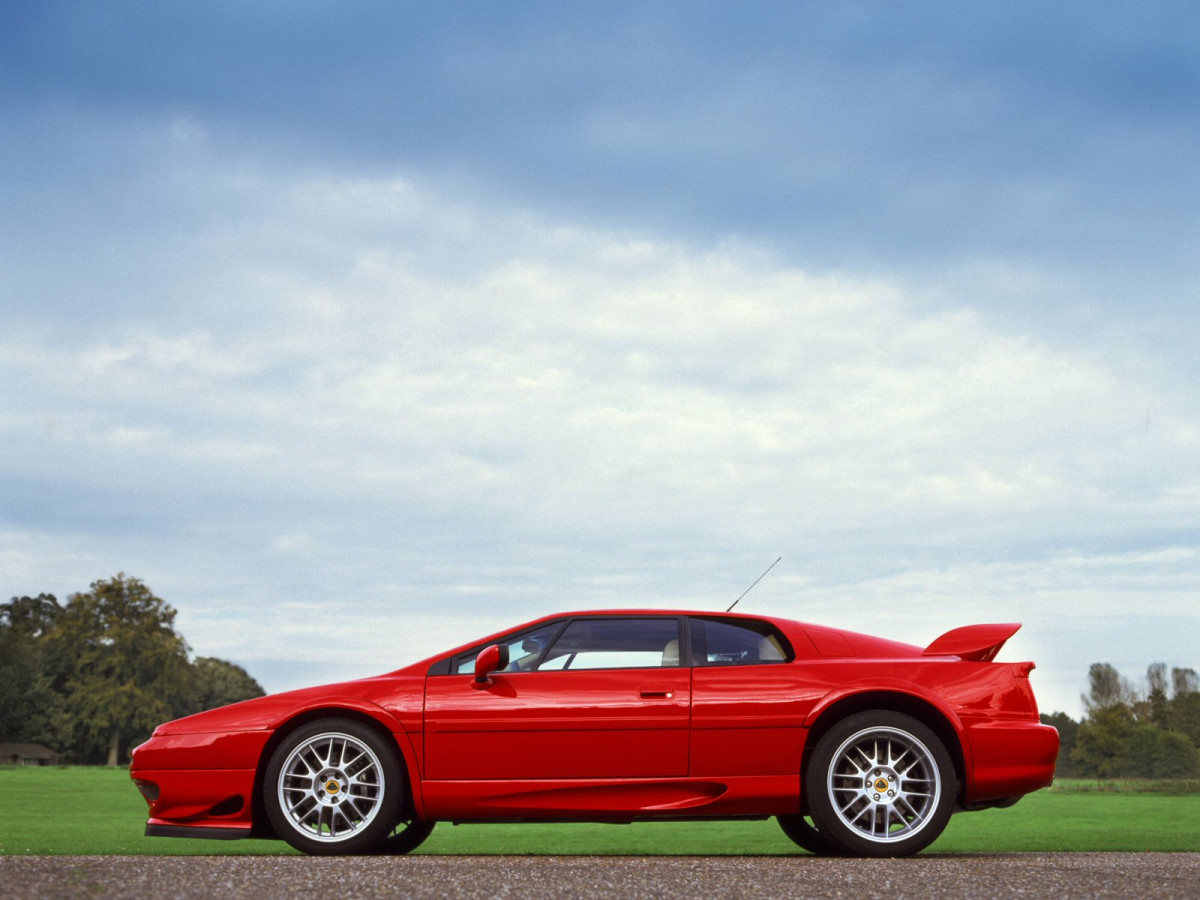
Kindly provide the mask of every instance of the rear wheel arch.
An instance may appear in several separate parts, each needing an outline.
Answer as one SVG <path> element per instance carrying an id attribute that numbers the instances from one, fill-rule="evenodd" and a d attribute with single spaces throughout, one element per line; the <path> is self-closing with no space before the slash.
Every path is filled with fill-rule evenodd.
<path id="1" fill-rule="evenodd" d="M 812 753 L 823 735 L 848 716 L 868 710 L 889 710 L 909 715 L 931 729 L 941 741 L 949 753 L 954 766 L 958 789 L 957 804 L 962 804 L 966 789 L 966 767 L 962 741 L 954 725 L 943 711 L 928 701 L 916 696 L 897 691 L 866 691 L 841 698 L 823 710 L 812 724 L 805 739 L 801 765 L 801 785 L 805 784 Z M 807 808 L 807 802 L 802 793 L 802 808 Z"/>
<path id="2" fill-rule="evenodd" d="M 403 770 L 400 774 L 406 783 L 404 816 L 415 816 L 414 763 L 411 747 L 376 718 L 359 710 L 342 707 L 324 707 L 316 709 L 307 710 L 285 721 L 276 728 L 262 749 L 256 768 L 252 799 L 253 837 L 282 837 L 275 833 L 268 818 L 263 798 L 263 789 L 267 767 L 277 747 L 286 740 L 288 736 L 298 729 L 316 720 L 337 718 L 354 720 L 372 729 L 384 740 L 393 745 L 401 761 Z"/>

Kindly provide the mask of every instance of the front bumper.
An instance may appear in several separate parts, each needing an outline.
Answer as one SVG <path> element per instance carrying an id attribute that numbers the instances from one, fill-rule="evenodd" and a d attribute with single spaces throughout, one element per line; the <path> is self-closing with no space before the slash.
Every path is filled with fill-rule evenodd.
<path id="1" fill-rule="evenodd" d="M 253 827 L 254 792 L 258 761 L 269 736 L 269 732 L 234 732 L 218 734 L 157 735 L 134 750 L 130 773 L 149 805 L 148 835 L 234 838 L 247 836 Z"/>

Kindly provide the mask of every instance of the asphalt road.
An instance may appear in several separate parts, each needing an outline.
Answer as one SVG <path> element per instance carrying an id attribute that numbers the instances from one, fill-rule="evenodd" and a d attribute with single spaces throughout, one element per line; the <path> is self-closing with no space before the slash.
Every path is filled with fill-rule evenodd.
<path id="1" fill-rule="evenodd" d="M 1200 852 L 1183 854 L 1053 853 L 926 855 L 900 860 L 860 860 L 807 857 L 464 857 L 433 856 L 332 858 L 274 857 L 50 857 L 24 856 L 0 857 L 0 895 L 9 900 L 52 898 L 254 898 L 352 898 L 436 897 L 491 898 L 594 897 L 734 897 L 875 898 L 1086 898 L 1200 898 Z"/>

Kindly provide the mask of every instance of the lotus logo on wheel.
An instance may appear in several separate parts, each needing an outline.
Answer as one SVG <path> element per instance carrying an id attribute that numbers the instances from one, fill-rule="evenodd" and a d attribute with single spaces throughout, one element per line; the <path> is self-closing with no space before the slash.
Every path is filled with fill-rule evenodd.
<path id="1" fill-rule="evenodd" d="M 878 791 L 885 791 L 888 787 L 888 781 L 884 778 L 878 778 L 875 783 L 875 789 Z"/>
<path id="2" fill-rule="evenodd" d="M 329 794 L 335 794 L 339 791 L 340 787 L 337 781 L 331 780 L 326 783 L 325 788 Z"/>

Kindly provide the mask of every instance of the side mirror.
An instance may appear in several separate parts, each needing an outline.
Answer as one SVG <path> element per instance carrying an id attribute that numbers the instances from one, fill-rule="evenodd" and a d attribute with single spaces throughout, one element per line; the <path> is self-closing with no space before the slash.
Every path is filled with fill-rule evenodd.
<path id="1" fill-rule="evenodd" d="M 492 683 L 489 676 L 491 672 L 504 669 L 509 663 L 509 653 L 507 645 L 490 645 L 478 654 L 475 662 L 474 679 L 474 686 L 484 686 Z"/>

